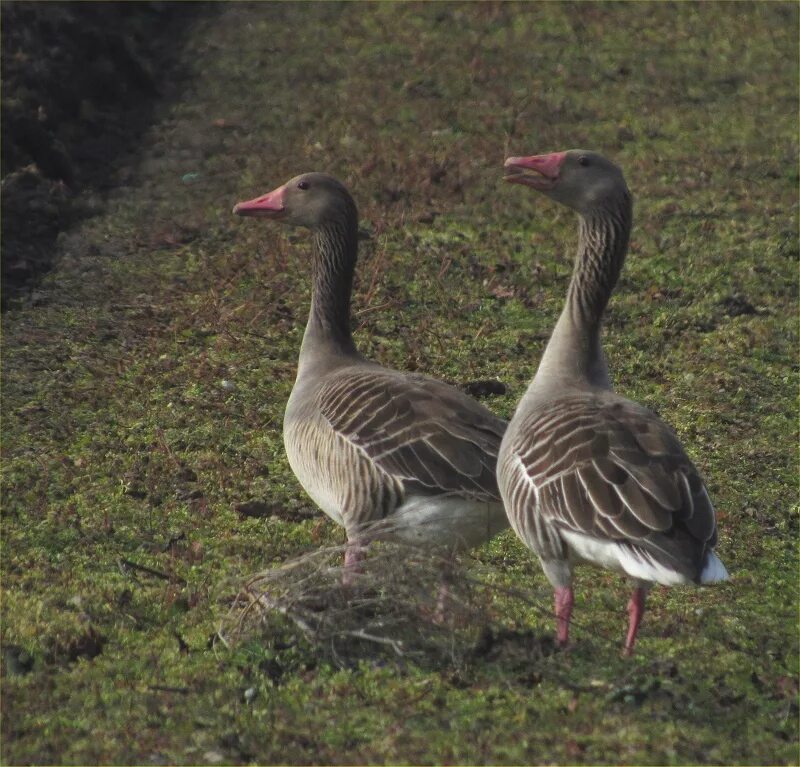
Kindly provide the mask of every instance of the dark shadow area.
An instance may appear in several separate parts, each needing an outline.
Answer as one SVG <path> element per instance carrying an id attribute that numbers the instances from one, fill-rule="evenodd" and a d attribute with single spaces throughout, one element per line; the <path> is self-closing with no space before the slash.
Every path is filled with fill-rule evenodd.
<path id="1" fill-rule="evenodd" d="M 135 151 L 138 138 L 152 122 L 156 105 L 177 90 L 172 87 L 181 75 L 180 54 L 183 42 L 196 19 L 215 10 L 211 3 L 111 2 L 6 2 L 0 8 L 2 27 L 2 296 L 4 308 L 8 299 L 31 287 L 53 264 L 58 234 L 80 219 L 97 212 L 97 207 L 81 199 L 81 193 L 91 189 L 101 194 L 116 185 L 115 172 L 120 158 Z"/>

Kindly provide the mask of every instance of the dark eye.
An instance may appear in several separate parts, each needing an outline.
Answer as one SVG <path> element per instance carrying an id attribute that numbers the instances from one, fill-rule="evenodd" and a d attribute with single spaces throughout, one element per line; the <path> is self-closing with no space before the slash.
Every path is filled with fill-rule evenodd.
<path id="1" fill-rule="evenodd" d="M 578 163 L 582 166 L 589 166 L 590 164 L 590 159 L 586 156 L 580 156 L 578 160 Z"/>
<path id="2" fill-rule="evenodd" d="M 303 180 L 298 182 L 297 187 L 302 190 L 306 190 L 309 188 L 309 184 L 307 181 Z"/>

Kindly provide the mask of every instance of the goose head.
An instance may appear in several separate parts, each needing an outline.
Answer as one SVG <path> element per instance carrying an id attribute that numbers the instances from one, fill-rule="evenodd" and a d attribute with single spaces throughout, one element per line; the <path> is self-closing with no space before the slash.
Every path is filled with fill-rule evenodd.
<path id="1" fill-rule="evenodd" d="M 266 194 L 248 201 L 237 203 L 232 210 L 235 215 L 257 217 L 280 221 L 292 225 L 314 229 L 339 221 L 349 221 L 355 214 L 355 204 L 346 188 L 336 178 L 316 171 L 296 176 L 281 186 Z"/>
<path id="2" fill-rule="evenodd" d="M 617 165 L 598 153 L 585 150 L 574 149 L 555 153 L 522 157 L 510 157 L 505 160 L 505 181 L 529 186 L 584 216 L 592 211 L 613 209 L 630 197 L 622 171 Z"/>

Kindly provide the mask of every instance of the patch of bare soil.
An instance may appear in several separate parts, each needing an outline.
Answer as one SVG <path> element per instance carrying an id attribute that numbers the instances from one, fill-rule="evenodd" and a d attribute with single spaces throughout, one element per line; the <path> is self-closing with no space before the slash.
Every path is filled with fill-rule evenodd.
<path id="1" fill-rule="evenodd" d="M 138 137 L 152 121 L 155 110 L 180 71 L 179 57 L 183 38 L 199 14 L 210 12 L 207 3 L 130 3 L 120 2 L 70 3 L 6 2 L 0 9 L 2 28 L 2 283 L 3 302 L 34 284 L 53 265 L 57 235 L 75 221 L 97 211 L 99 203 L 90 200 L 87 191 L 102 193 L 115 186 L 120 159 L 135 152 Z"/>

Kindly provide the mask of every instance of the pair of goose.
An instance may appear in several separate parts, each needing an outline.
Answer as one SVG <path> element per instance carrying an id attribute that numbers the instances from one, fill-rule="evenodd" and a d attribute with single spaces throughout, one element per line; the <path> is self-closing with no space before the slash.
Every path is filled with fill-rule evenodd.
<path id="1" fill-rule="evenodd" d="M 284 442 L 291 467 L 310 497 L 347 533 L 346 572 L 355 572 L 367 541 L 381 535 L 462 549 L 479 545 L 509 525 L 535 554 L 554 589 L 558 644 L 567 645 L 573 601 L 573 568 L 582 562 L 619 571 L 634 581 L 624 653 L 632 653 L 650 585 L 702 584 L 727 579 L 726 569 L 713 550 L 717 540 L 715 513 L 702 479 L 672 430 L 651 411 L 613 392 L 600 339 L 601 319 L 626 256 L 632 217 L 632 200 L 620 168 L 596 152 L 574 150 L 506 160 L 506 181 L 530 187 L 579 213 L 579 247 L 565 305 L 532 381 L 509 424 L 459 390 L 429 377 L 390 370 L 364 358 L 355 347 L 350 330 L 350 303 L 358 237 L 358 209 L 345 187 L 331 176 L 315 172 L 297 176 L 268 194 L 236 205 L 233 213 L 270 219 L 311 229 L 314 238 L 312 304 L 299 356 L 298 373 L 284 417 Z"/>

